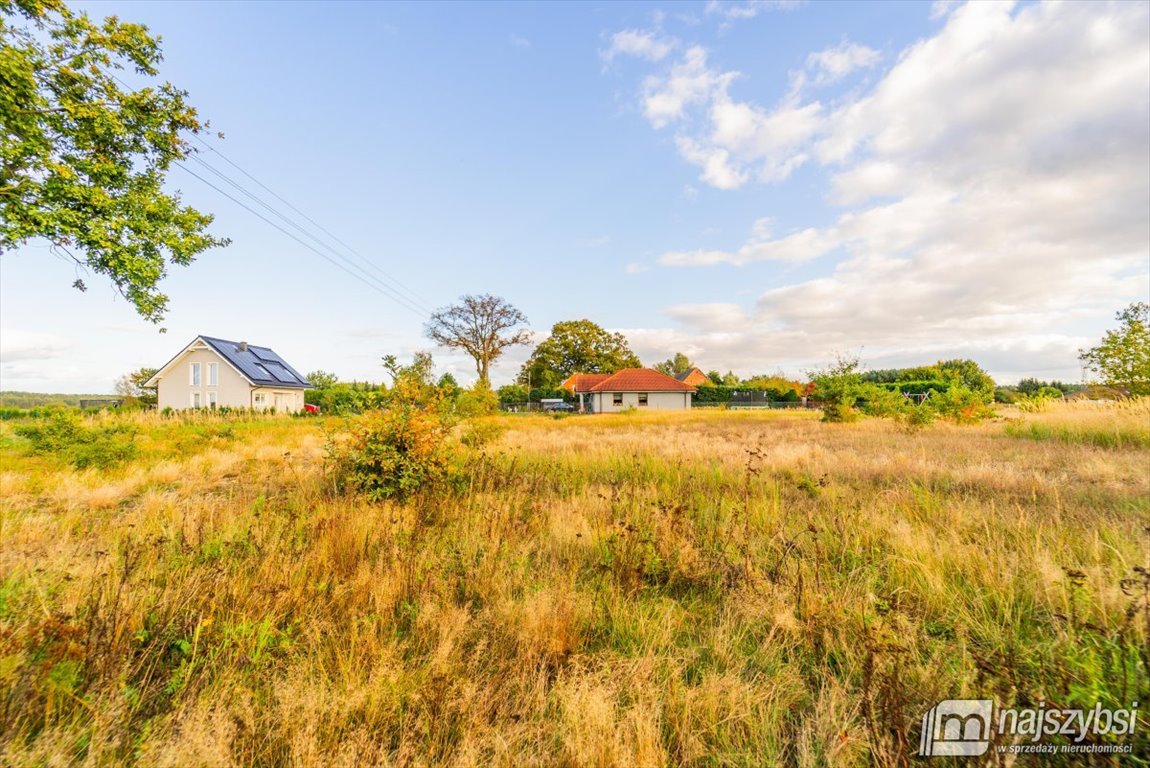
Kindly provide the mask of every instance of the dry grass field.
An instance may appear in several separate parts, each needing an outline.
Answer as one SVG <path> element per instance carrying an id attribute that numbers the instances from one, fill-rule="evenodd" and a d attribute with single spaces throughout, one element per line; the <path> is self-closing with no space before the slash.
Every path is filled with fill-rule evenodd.
<path id="1" fill-rule="evenodd" d="M 1037 414 L 1012 413 L 975 427 L 938 424 L 914 432 L 886 420 L 826 425 L 809 413 L 705 412 L 587 417 L 493 416 L 482 427 L 493 440 L 467 457 L 466 483 L 404 504 L 374 505 L 337 493 L 325 466 L 325 436 L 340 420 L 105 417 L 135 431 L 136 457 L 115 467 L 78 469 L 54 456 L 32 456 L 9 422 L 0 425 L 0 759 L 2 765 L 290 766 L 862 766 L 912 763 L 921 715 L 941 699 L 995 697 L 1004 704 L 1150 706 L 1147 642 L 1150 533 L 1150 406 L 1061 405 Z M 1148 722 L 1142 712 L 1134 755 L 1121 763 L 1146 765 Z"/>

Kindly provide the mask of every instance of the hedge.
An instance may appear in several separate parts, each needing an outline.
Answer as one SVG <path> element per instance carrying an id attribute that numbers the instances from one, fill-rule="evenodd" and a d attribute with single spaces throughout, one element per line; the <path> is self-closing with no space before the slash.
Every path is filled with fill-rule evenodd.
<path id="1" fill-rule="evenodd" d="M 753 398 L 757 402 L 798 402 L 802 398 L 792 389 L 783 390 L 770 388 L 737 387 L 719 386 L 703 386 L 698 388 L 694 400 L 695 404 L 730 403 L 735 397 L 736 393 L 762 394 L 762 398 Z"/>

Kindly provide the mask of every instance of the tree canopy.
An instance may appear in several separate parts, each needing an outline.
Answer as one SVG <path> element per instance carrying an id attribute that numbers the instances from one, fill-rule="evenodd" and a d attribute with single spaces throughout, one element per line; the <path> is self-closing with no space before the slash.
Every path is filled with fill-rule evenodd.
<path id="1" fill-rule="evenodd" d="M 480 381 L 490 386 L 489 366 L 501 356 L 507 347 L 530 343 L 530 332 L 524 326 L 528 322 L 526 316 L 504 299 L 486 294 L 462 296 L 457 304 L 442 308 L 433 313 L 425 328 L 426 336 L 440 345 L 449 348 L 462 350 L 473 358 Z"/>
<path id="2" fill-rule="evenodd" d="M 157 392 L 155 387 L 148 387 L 144 386 L 159 370 L 155 368 L 144 367 L 125 374 L 115 381 L 114 386 L 115 393 L 123 398 L 136 401 L 144 405 L 155 405 L 157 401 Z"/>
<path id="3" fill-rule="evenodd" d="M 316 370 L 306 374 L 306 380 L 313 385 L 314 389 L 327 389 L 333 386 L 339 382 L 338 376 L 336 374 L 322 370 Z"/>
<path id="4" fill-rule="evenodd" d="M 521 370 L 517 381 L 536 387 L 556 387 L 573 373 L 613 373 L 623 368 L 640 367 L 641 363 L 622 333 L 610 333 L 589 319 L 558 322 L 553 325 L 550 336 L 539 344 Z"/>
<path id="5" fill-rule="evenodd" d="M 685 353 L 677 352 L 672 358 L 654 365 L 654 369 L 670 376 L 676 376 L 686 372 L 695 367 L 695 366 Z"/>
<path id="6" fill-rule="evenodd" d="M 161 322 L 169 299 L 158 287 L 170 264 L 187 265 L 203 250 L 229 242 L 206 232 L 213 218 L 181 203 L 179 196 L 162 190 L 168 168 L 194 154 L 191 137 L 209 128 L 186 101 L 187 94 L 170 83 L 150 84 L 133 91 L 116 74 L 129 68 L 143 78 L 156 78 L 162 56 L 158 38 L 152 37 L 146 27 L 109 17 L 99 24 L 57 0 L 0 0 L 0 193 L 0 254 L 39 238 L 50 241 L 53 252 L 89 272 L 106 276 L 144 319 Z M 86 291 L 84 279 L 75 279 L 73 286 Z"/>
<path id="7" fill-rule="evenodd" d="M 1099 376 L 1106 385 L 1124 388 L 1132 395 L 1150 395 L 1150 304 L 1143 302 L 1135 302 L 1115 315 L 1120 324 L 1119 328 L 1107 331 L 1100 344 L 1092 348 L 1080 351 L 1080 359 L 1087 368 Z"/>

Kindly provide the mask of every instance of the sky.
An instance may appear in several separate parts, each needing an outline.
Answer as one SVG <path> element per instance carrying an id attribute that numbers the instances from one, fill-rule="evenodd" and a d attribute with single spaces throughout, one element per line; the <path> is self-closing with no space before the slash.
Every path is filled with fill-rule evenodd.
<path id="1" fill-rule="evenodd" d="M 1096 343 L 1125 305 L 1150 298 L 1150 4 L 1140 2 L 978 3 L 752 2 L 677 3 L 323 3 L 93 2 L 72 7 L 145 24 L 163 39 L 162 78 L 182 88 L 215 132 L 199 156 L 406 296 L 406 304 L 323 259 L 181 168 L 171 170 L 167 187 L 215 218 L 211 231 L 233 241 L 169 272 L 162 289 L 171 297 L 165 332 L 145 321 L 100 276 L 86 276 L 39 241 L 0 255 L 0 389 L 47 392 L 109 392 L 118 376 L 144 366 L 159 367 L 199 334 L 271 346 L 300 371 L 327 370 L 344 379 L 385 381 L 381 355 L 433 351 L 437 368 L 467 383 L 476 377 L 470 358 L 436 347 L 422 334 L 426 313 L 466 294 L 495 293 L 523 311 L 540 340 L 557 321 L 586 318 L 624 335 L 648 366 L 681 350 L 704 370 L 797 375 L 846 353 L 877 369 L 972 357 L 1004 384 L 1026 377 L 1080 381 L 1077 350 Z M 531 348 L 515 348 L 492 370 L 495 385 L 511 382 Z M 188 169 L 229 190 L 201 164 Z M 70 287 L 78 276 L 90 284 L 85 294 Z"/>

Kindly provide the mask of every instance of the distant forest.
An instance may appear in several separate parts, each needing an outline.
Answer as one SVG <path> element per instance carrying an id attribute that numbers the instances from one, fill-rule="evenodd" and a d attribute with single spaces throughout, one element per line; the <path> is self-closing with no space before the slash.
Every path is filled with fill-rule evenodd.
<path id="1" fill-rule="evenodd" d="M 0 391 L 0 407 L 19 408 L 30 408 L 51 405 L 61 405 L 78 406 L 81 399 L 100 399 L 104 400 L 116 398 L 116 396 L 108 393 L 98 394 L 64 394 L 38 393 L 14 391 Z"/>

